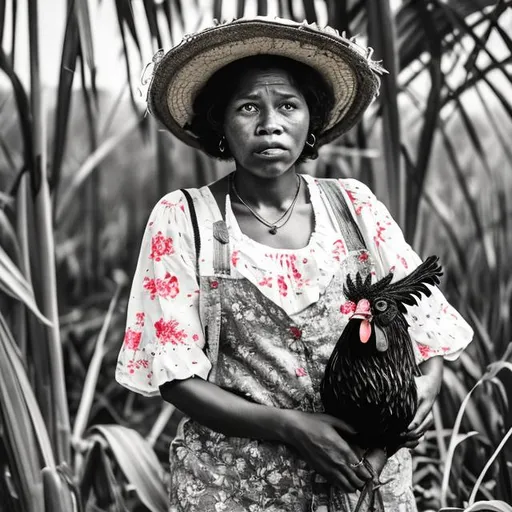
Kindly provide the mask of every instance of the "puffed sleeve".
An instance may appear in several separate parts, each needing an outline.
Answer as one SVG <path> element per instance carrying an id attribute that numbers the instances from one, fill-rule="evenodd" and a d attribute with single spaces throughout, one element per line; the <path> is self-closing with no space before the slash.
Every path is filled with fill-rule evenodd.
<path id="1" fill-rule="evenodd" d="M 404 239 L 403 233 L 382 202 L 380 202 L 366 185 L 354 179 L 343 179 L 339 181 L 345 190 L 352 204 L 356 219 L 375 262 L 377 275 L 380 278 L 393 271 L 395 280 L 405 277 L 421 264 L 421 259 Z M 429 297 L 422 297 L 417 306 L 408 306 L 406 318 L 410 326 L 409 330 L 418 363 L 428 359 L 435 355 L 442 355 L 448 360 L 455 360 L 472 340 L 473 330 L 457 311 L 450 305 L 438 287 L 429 286 L 433 294 Z"/>
<path id="2" fill-rule="evenodd" d="M 194 240 L 188 217 L 188 208 L 181 192 L 177 191 L 166 195 L 153 209 L 146 227 L 128 302 L 126 329 L 122 346 L 118 358 L 115 377 L 118 382 L 129 389 L 145 396 L 159 395 L 159 386 L 168 381 L 196 376 L 206 379 L 212 366 L 203 350 L 205 343 L 204 335 L 199 315 L 199 287 L 196 273 Z"/>

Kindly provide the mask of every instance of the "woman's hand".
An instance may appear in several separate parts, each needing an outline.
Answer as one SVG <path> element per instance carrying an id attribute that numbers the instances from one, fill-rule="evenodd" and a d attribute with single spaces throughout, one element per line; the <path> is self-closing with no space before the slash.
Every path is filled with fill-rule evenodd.
<path id="1" fill-rule="evenodd" d="M 351 467 L 359 462 L 362 455 L 356 447 L 352 447 L 341 435 L 345 434 L 352 435 L 356 433 L 344 422 L 332 416 L 326 414 L 310 413 L 292 410 L 283 411 L 285 420 L 284 428 L 285 436 L 283 440 L 296 448 L 309 465 L 333 484 L 338 486 L 345 492 L 353 492 L 357 489 L 360 489 L 371 476 L 367 469 L 362 465 L 358 467 Z"/>
<path id="2" fill-rule="evenodd" d="M 408 431 L 402 436 L 403 442 L 402 447 L 412 448 L 416 447 L 425 433 L 431 426 L 433 422 L 432 408 L 441 388 L 443 372 L 444 361 L 442 356 L 434 356 L 420 364 L 421 376 L 415 378 L 418 394 L 418 408 L 414 418 L 408 427 Z"/>
<path id="3" fill-rule="evenodd" d="M 418 394 L 418 408 L 415 416 L 408 428 L 407 432 L 403 437 L 404 442 L 403 446 L 409 448 L 413 448 L 417 446 L 425 433 L 432 425 L 433 421 L 432 408 L 440 389 L 440 383 L 438 379 L 430 375 L 424 375 L 416 378 Z"/>

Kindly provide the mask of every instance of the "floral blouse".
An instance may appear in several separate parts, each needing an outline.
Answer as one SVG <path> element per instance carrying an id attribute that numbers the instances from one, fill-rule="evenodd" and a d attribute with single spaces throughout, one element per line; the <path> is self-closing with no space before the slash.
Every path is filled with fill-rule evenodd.
<path id="1" fill-rule="evenodd" d="M 116 369 L 116 378 L 119 383 L 131 390 L 146 396 L 159 395 L 159 385 L 174 379 L 183 379 L 196 375 L 206 380 L 212 366 L 203 351 L 205 340 L 199 313 L 199 286 L 196 271 L 194 238 L 186 201 L 180 190 L 168 194 L 159 201 L 150 216 L 143 239 L 138 263 L 132 285 L 127 315 L 127 326 Z M 299 249 L 275 249 L 258 243 L 241 232 L 227 196 L 225 213 L 231 244 L 231 274 L 233 278 L 247 279 L 292 318 L 320 298 L 346 254 L 345 243 L 337 229 L 333 214 L 319 196 L 319 189 L 313 176 L 302 175 L 306 180 L 315 216 L 315 228 L 306 247 Z M 375 264 L 376 280 L 393 271 L 396 280 L 404 277 L 421 263 L 420 258 L 405 241 L 402 232 L 385 207 L 365 185 L 354 179 L 339 179 L 340 184 L 350 199 L 352 212 Z M 431 297 L 422 299 L 418 305 L 408 307 L 407 319 L 417 361 L 421 362 L 435 355 L 441 355 L 450 361 L 456 359 L 474 336 L 471 327 L 447 301 L 438 288 L 433 288 Z M 199 218 L 214 218 L 217 205 L 208 187 L 190 190 Z M 200 224 L 202 246 L 208 248 L 213 235 L 213 221 Z M 211 259 L 202 254 L 199 264 L 201 275 L 212 275 Z M 340 311 L 348 306 L 340 297 Z"/>

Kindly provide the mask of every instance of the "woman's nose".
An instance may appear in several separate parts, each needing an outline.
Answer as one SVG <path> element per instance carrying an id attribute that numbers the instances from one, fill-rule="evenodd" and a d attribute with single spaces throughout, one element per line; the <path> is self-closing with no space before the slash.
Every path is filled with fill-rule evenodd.
<path id="1" fill-rule="evenodd" d="M 283 129 L 281 125 L 278 120 L 276 112 L 270 111 L 266 111 L 268 112 L 263 112 L 259 123 L 256 131 L 258 135 L 265 135 L 278 134 L 282 133 Z"/>

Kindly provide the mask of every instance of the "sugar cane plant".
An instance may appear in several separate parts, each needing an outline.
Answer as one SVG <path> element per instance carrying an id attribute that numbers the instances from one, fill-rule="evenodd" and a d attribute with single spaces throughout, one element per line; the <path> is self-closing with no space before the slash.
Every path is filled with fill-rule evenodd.
<path id="1" fill-rule="evenodd" d="M 509 144 L 512 127 L 511 80 L 512 21 L 511 0 L 406 0 L 399 2 L 361 0 L 259 0 L 213 1 L 211 6 L 199 0 L 118 0 L 110 3 L 116 14 L 112 48 L 101 48 L 122 56 L 127 70 L 113 95 L 97 87 L 97 56 L 91 12 L 101 4 L 95 0 L 67 0 L 61 55 L 41 55 L 38 30 L 47 1 L 27 0 L 28 18 L 21 22 L 22 4 L 14 0 L 0 1 L 0 348 L 0 503 L 12 512 L 166 510 L 165 472 L 168 446 L 178 412 L 156 400 L 140 401 L 114 384 L 114 364 L 122 334 L 128 286 L 148 210 L 168 189 L 205 184 L 226 171 L 226 167 L 173 140 L 146 117 L 133 80 L 152 57 L 143 53 L 143 46 L 156 51 L 212 20 L 258 12 L 323 23 L 365 38 L 390 72 L 383 81 L 380 97 L 358 128 L 327 147 L 304 170 L 319 176 L 354 176 L 368 183 L 387 204 L 419 254 L 439 254 L 447 274 L 442 286 L 450 301 L 472 322 L 477 338 L 460 360 L 445 369 L 445 385 L 435 409 L 435 427 L 416 451 L 414 479 L 419 510 L 512 510 L 512 414 L 509 407 L 512 384 L 511 312 L 512 300 L 511 231 L 512 155 Z M 24 33 L 29 37 L 30 83 L 23 83 L 18 73 L 18 43 Z M 42 90 L 41 70 L 48 58 L 61 62 L 56 91 Z"/>

